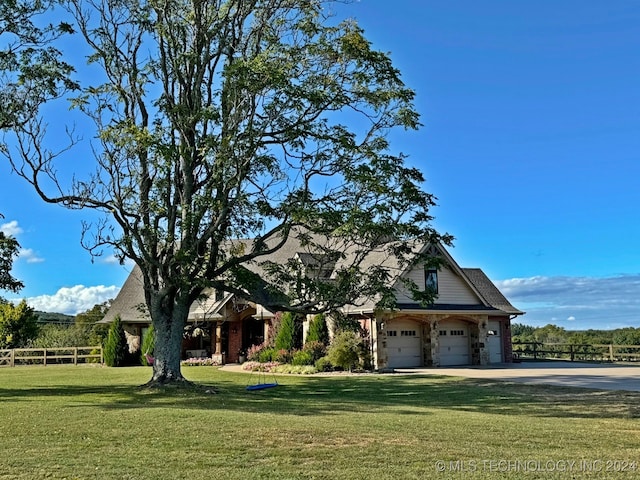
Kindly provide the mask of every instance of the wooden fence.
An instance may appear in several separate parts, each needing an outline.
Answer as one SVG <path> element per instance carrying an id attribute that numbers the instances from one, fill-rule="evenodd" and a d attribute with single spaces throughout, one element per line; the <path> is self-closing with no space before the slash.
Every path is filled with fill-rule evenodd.
<path id="1" fill-rule="evenodd" d="M 636 362 L 640 361 L 640 345 L 589 344 L 551 343 L 529 342 L 513 342 L 513 351 L 520 359 L 560 359 L 574 361 L 603 361 Z"/>
<path id="2" fill-rule="evenodd" d="M 92 346 L 90 347 L 68 347 L 46 348 L 32 348 L 0 350 L 0 367 L 5 366 L 32 365 L 71 364 L 76 365 L 80 363 L 104 363 L 102 346 Z"/>

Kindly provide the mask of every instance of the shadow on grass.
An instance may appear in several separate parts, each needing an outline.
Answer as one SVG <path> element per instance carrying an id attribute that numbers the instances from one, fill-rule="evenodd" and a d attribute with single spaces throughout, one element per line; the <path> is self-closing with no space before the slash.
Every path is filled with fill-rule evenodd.
<path id="1" fill-rule="evenodd" d="M 429 415 L 435 409 L 443 409 L 504 415 L 519 415 L 569 418 L 640 418 L 640 393 L 592 390 L 577 388 L 528 385 L 486 380 L 462 379 L 453 377 L 374 375 L 334 377 L 278 377 L 279 387 L 251 392 L 245 390 L 246 385 L 258 381 L 246 375 L 217 372 L 198 382 L 205 387 L 194 391 L 170 390 L 148 390 L 129 384 L 107 384 L 87 385 L 26 386 L 22 388 L 0 388 L 0 402 L 19 402 L 38 401 L 50 397 L 65 398 L 69 407 L 91 406 L 108 410 L 143 408 L 176 408 L 190 410 L 204 410 L 237 411 L 275 415 L 330 416 L 340 412 L 377 413 L 386 412 L 407 415 Z"/>

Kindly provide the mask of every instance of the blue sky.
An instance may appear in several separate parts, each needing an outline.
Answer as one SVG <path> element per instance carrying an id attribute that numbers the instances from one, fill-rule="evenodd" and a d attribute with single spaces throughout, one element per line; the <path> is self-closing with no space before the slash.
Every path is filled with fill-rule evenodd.
<path id="1" fill-rule="evenodd" d="M 392 133 L 392 149 L 409 155 L 409 162 L 424 172 L 427 190 L 438 195 L 435 226 L 456 236 L 451 253 L 462 267 L 482 267 L 515 305 L 529 313 L 520 320 L 533 325 L 552 323 L 571 329 L 640 326 L 640 161 L 640 2 L 621 0 L 615 2 L 539 0 L 535 2 L 499 1 L 364 0 L 340 7 L 338 12 L 357 19 L 376 48 L 390 53 L 405 82 L 417 92 L 416 105 L 424 125 L 421 131 Z M 129 271 L 107 257 L 94 261 L 80 245 L 81 222 L 88 214 L 45 204 L 2 163 L 0 167 L 0 210 L 5 216 L 0 225 L 18 238 L 24 250 L 13 271 L 26 285 L 18 298 L 27 298 L 36 308 L 74 313 L 114 296 Z"/>

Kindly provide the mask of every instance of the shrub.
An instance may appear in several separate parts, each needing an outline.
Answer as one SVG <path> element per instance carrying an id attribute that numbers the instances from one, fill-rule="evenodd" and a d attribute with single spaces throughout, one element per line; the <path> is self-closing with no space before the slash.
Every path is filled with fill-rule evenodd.
<path id="1" fill-rule="evenodd" d="M 278 350 L 285 350 L 289 351 L 294 348 L 295 328 L 295 324 L 294 315 L 290 312 L 284 312 L 281 317 L 278 332 L 275 341 L 275 348 Z"/>
<path id="2" fill-rule="evenodd" d="M 278 349 L 280 350 L 276 350 L 273 356 L 273 361 L 280 363 L 290 363 L 292 359 L 292 355 L 290 351 L 288 350 L 282 349 Z"/>
<path id="3" fill-rule="evenodd" d="M 247 360 L 250 361 L 259 361 L 260 353 L 266 348 L 267 348 L 265 343 L 261 343 L 263 344 L 256 345 L 252 345 L 247 351 Z"/>
<path id="4" fill-rule="evenodd" d="M 314 362 L 321 358 L 325 356 L 327 350 L 325 344 L 317 341 L 313 341 L 305 343 L 303 350 L 310 353 L 312 357 L 313 362 Z"/>
<path id="5" fill-rule="evenodd" d="M 146 366 L 150 365 L 147 359 L 146 354 L 153 356 L 155 345 L 155 332 L 152 324 L 148 329 L 143 336 L 142 344 L 140 352 L 140 358 L 142 365 Z"/>
<path id="6" fill-rule="evenodd" d="M 307 334 L 306 343 L 317 342 L 326 345 L 329 343 L 329 334 L 325 316 L 324 314 L 318 314 L 313 317 L 309 324 L 309 329 Z"/>
<path id="7" fill-rule="evenodd" d="M 181 361 L 181 366 L 219 366 L 220 364 L 219 362 L 214 360 L 211 358 L 191 358 Z"/>
<path id="8" fill-rule="evenodd" d="M 97 358 L 89 358 L 85 361 L 87 361 L 87 363 L 99 363 L 101 359 Z M 90 355 L 98 355 L 100 354 L 100 350 L 96 348 L 97 349 L 93 349 L 90 351 Z"/>
<path id="9" fill-rule="evenodd" d="M 271 372 L 277 373 L 292 374 L 312 374 L 317 372 L 314 366 L 304 365 L 290 365 L 279 365 L 271 369 Z"/>
<path id="10" fill-rule="evenodd" d="M 293 355 L 291 360 L 291 364 L 295 366 L 305 366 L 314 364 L 314 360 L 311 352 L 304 350 L 297 350 Z"/>
<path id="11" fill-rule="evenodd" d="M 257 360 L 253 358 L 253 361 L 256 361 L 260 363 L 266 363 L 270 362 L 275 361 L 276 353 L 276 352 L 275 348 L 271 347 L 266 347 L 268 348 L 264 348 L 259 351 Z"/>
<path id="12" fill-rule="evenodd" d="M 350 331 L 342 331 L 335 336 L 332 344 L 328 350 L 328 355 L 329 359 L 333 365 L 343 368 L 345 370 L 351 370 L 359 364 L 360 358 L 360 353 L 362 349 L 362 340 L 357 333 Z"/>
<path id="13" fill-rule="evenodd" d="M 276 362 L 261 362 L 249 361 L 242 364 L 242 369 L 247 371 L 262 372 L 270 372 L 276 367 L 280 365 Z"/>
<path id="14" fill-rule="evenodd" d="M 119 316 L 116 317 L 111 325 L 104 349 L 104 359 L 107 366 L 114 367 L 118 367 L 124 364 L 128 351 L 128 347 L 124 330 Z"/>
<path id="15" fill-rule="evenodd" d="M 329 358 L 325 356 L 319 359 L 315 362 L 315 367 L 318 372 L 328 372 L 333 371 L 334 367 Z"/>

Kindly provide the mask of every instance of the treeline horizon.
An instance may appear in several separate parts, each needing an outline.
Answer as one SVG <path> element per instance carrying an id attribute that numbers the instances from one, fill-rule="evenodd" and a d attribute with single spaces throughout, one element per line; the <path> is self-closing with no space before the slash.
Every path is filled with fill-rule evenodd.
<path id="1" fill-rule="evenodd" d="M 548 324 L 542 327 L 538 327 L 517 323 L 511 325 L 512 342 L 566 343 L 577 344 L 603 344 L 626 345 L 640 345 L 640 328 L 632 327 L 626 327 L 608 330 L 601 329 L 569 330 L 553 324 Z"/>

